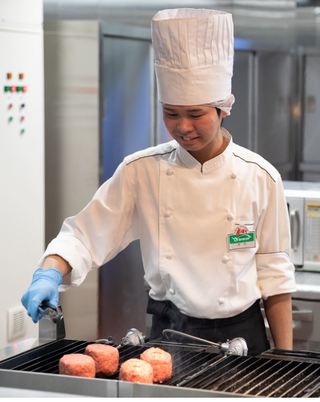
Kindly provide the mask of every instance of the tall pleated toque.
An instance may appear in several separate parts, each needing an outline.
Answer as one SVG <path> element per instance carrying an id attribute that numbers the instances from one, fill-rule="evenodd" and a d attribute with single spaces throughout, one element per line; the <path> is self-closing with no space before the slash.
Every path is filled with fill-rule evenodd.
<path id="1" fill-rule="evenodd" d="M 199 9 L 184 8 L 163 10 L 156 13 L 152 20 L 152 38 L 159 98 L 161 102 L 176 105 L 190 105 L 210 103 L 226 99 L 231 93 L 231 83 L 233 71 L 234 44 L 232 15 L 226 12 L 206 9 Z"/>

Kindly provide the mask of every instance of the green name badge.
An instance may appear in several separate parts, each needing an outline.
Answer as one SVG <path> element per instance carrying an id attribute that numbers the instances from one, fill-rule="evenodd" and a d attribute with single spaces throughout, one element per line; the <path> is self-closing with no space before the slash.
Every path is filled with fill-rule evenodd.
<path id="1" fill-rule="evenodd" d="M 240 234 L 228 234 L 228 249 L 230 250 L 244 248 L 250 248 L 255 247 L 255 232 L 253 231 L 252 231 Z"/>

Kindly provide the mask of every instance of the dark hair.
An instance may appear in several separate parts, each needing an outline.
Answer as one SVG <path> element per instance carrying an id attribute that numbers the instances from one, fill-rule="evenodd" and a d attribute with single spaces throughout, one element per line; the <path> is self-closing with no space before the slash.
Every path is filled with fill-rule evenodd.
<path id="1" fill-rule="evenodd" d="M 221 109 L 220 109 L 216 107 L 217 114 L 220 119 L 221 113 Z M 220 127 L 222 127 L 223 126 L 224 118 L 222 118 Z"/>

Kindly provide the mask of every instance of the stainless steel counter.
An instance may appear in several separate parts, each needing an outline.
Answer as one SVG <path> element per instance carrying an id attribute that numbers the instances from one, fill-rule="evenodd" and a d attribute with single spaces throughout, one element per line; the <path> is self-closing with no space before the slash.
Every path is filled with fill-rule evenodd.
<path id="1" fill-rule="evenodd" d="M 67 394 L 55 392 L 51 392 L 39 391 L 27 389 L 22 389 L 7 387 L 0 387 L 0 398 L 5 397 L 11 397 L 26 398 L 37 397 L 35 398 L 42 397 L 50 398 L 53 397 L 57 398 L 74 397 L 79 398 L 79 395 Z"/>

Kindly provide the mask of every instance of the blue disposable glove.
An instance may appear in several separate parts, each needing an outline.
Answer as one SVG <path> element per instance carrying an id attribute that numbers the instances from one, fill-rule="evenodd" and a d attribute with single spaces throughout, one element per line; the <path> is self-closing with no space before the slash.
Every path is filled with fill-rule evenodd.
<path id="1" fill-rule="evenodd" d="M 59 294 L 58 287 L 62 282 L 62 274 L 58 270 L 54 268 L 46 269 L 38 268 L 33 275 L 32 282 L 30 286 L 26 292 L 22 295 L 21 301 L 34 323 L 38 322 L 43 315 L 43 311 L 39 310 L 41 303 L 45 301 L 49 306 L 53 308 L 57 308 L 59 300 Z"/>

